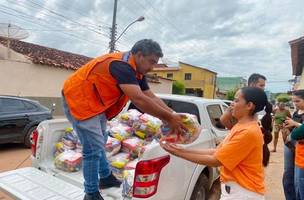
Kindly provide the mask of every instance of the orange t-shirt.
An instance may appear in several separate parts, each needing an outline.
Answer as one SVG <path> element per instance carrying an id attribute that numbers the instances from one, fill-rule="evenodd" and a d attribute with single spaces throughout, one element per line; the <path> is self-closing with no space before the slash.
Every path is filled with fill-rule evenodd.
<path id="1" fill-rule="evenodd" d="M 301 167 L 299 168 L 304 168 L 304 144 L 297 143 L 296 146 L 295 158 L 295 162 L 296 166 Z"/>
<path id="2" fill-rule="evenodd" d="M 237 123 L 231 130 L 230 135 L 229 133 L 221 144 L 220 144 L 215 153 L 215 157 L 220 161 L 222 165 L 220 171 L 221 181 L 224 182 L 233 181 L 237 183 L 248 190 L 264 195 L 265 191 L 264 178 L 264 168 L 262 163 L 263 155 L 263 135 L 257 121 L 241 124 Z"/>

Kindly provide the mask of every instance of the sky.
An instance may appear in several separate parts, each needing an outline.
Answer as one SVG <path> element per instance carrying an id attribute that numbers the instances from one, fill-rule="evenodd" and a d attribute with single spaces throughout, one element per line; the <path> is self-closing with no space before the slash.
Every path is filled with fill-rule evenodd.
<path id="1" fill-rule="evenodd" d="M 231 1 L 213 0 L 123 0 L 118 0 L 118 5 L 116 22 L 117 26 L 117 35 L 121 34 L 124 28 L 139 17 L 144 16 L 145 20 L 131 25 L 116 43 L 116 49 L 122 51 L 128 51 L 136 41 L 145 38 L 150 38 L 158 42 L 162 47 L 164 54 L 162 61 L 170 66 L 176 66 L 179 61 L 202 67 L 217 72 L 219 76 L 241 76 L 247 79 L 251 73 L 260 73 L 267 77 L 266 89 L 272 92 L 286 92 L 292 87 L 288 82 L 292 77 L 290 47 L 288 42 L 298 38 L 304 36 L 304 0 L 235 0 Z M 21 38 L 27 31 L 28 37 L 24 41 L 84 55 L 91 57 L 96 57 L 109 51 L 110 29 L 112 23 L 114 0 L 50 0 L 46 1 L 40 0 L 0 0 L 0 23 L 10 23 L 20 28 L 10 28 L 11 35 Z M 0 34 L 6 34 L 5 24 L 0 25 Z"/>

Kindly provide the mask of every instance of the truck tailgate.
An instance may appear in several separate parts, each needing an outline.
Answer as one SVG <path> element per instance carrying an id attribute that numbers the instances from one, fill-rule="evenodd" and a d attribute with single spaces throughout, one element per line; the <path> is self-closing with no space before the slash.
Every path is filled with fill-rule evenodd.
<path id="1" fill-rule="evenodd" d="M 0 189 L 18 199 L 27 200 L 82 200 L 84 195 L 83 189 L 66 182 L 37 169 L 32 167 L 28 167 L 11 171 L 0 173 Z M 113 200 L 113 198 L 103 194 L 103 198 L 106 200 Z"/>

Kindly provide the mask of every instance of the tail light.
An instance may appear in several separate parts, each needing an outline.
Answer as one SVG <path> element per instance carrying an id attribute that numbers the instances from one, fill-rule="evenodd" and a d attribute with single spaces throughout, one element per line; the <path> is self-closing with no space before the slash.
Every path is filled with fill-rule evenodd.
<path id="1" fill-rule="evenodd" d="M 168 164 L 170 160 L 170 156 L 168 155 L 166 156 L 160 157 L 155 159 L 143 161 L 138 162 L 136 166 L 133 187 L 133 197 L 140 198 L 147 198 L 153 196 L 157 191 L 158 183 L 160 175 L 162 168 Z"/>
<path id="2" fill-rule="evenodd" d="M 35 158 L 36 154 L 36 150 L 38 137 L 38 130 L 36 129 L 32 132 L 31 139 L 31 148 L 32 154 Z"/>

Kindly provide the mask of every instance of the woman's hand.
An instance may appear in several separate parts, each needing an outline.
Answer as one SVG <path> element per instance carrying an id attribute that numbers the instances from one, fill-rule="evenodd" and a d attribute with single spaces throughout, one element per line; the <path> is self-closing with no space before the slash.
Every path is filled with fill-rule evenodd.
<path id="1" fill-rule="evenodd" d="M 160 146 L 166 151 L 174 155 L 178 156 L 179 154 L 180 153 L 184 151 L 186 149 L 182 147 L 175 144 L 166 142 L 165 140 L 161 140 L 160 142 Z"/>
<path id="2" fill-rule="evenodd" d="M 284 122 L 284 128 L 286 128 L 299 127 L 301 124 L 295 121 L 288 117 L 287 118 Z"/>

